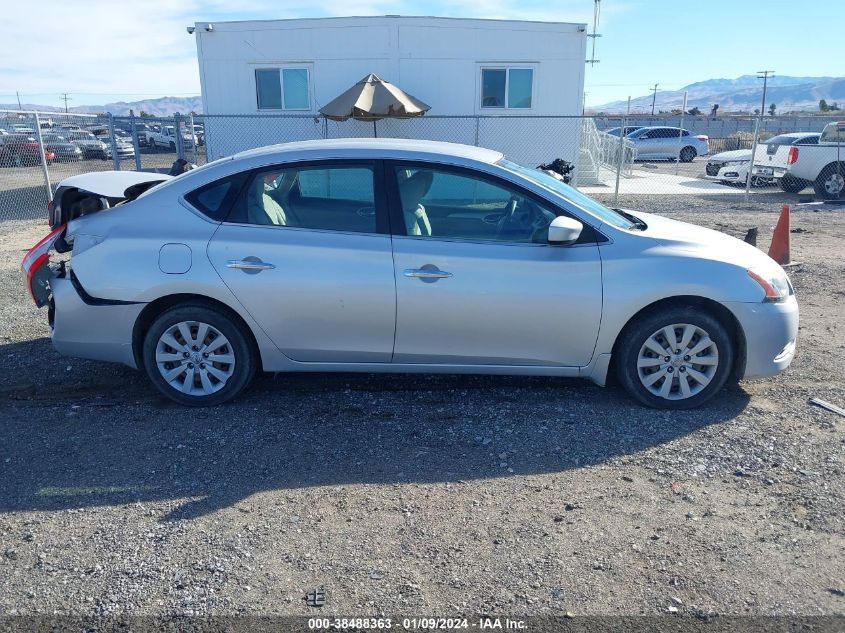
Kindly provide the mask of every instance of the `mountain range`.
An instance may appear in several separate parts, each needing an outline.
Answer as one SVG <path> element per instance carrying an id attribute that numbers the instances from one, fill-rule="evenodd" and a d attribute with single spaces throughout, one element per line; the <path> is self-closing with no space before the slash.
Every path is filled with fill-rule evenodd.
<path id="1" fill-rule="evenodd" d="M 193 96 L 189 97 L 165 97 L 129 102 L 116 102 L 99 105 L 82 105 L 67 108 L 69 112 L 88 113 L 104 113 L 109 112 L 116 116 L 128 116 L 131 108 L 137 117 L 142 111 L 153 116 L 168 116 L 178 113 L 187 114 L 191 112 L 202 113 L 202 100 L 200 96 Z M 20 106 L 16 104 L 0 104 L 0 109 L 11 109 L 36 110 L 42 112 L 64 112 L 64 107 L 58 107 L 27 103 Z"/>
<path id="2" fill-rule="evenodd" d="M 714 104 L 719 104 L 719 113 L 738 112 L 752 112 L 761 106 L 763 80 L 754 75 L 744 75 L 734 79 L 714 79 L 693 83 L 675 91 L 657 91 L 654 113 L 682 108 L 684 91 L 688 93 L 687 109 L 697 107 L 703 112 L 709 112 Z M 824 99 L 829 104 L 836 103 L 845 109 L 845 77 L 797 77 L 776 75 L 768 78 L 766 96 L 766 110 L 772 102 L 777 106 L 776 111 L 781 114 L 790 111 L 819 111 L 819 100 Z M 592 112 L 620 113 L 627 110 L 628 100 L 619 100 L 588 108 Z M 649 94 L 631 99 L 631 111 L 651 113 L 653 95 Z"/>
<path id="3" fill-rule="evenodd" d="M 697 107 L 704 113 L 709 112 L 714 104 L 719 104 L 719 113 L 742 112 L 749 113 L 760 107 L 762 95 L 762 80 L 753 75 L 744 75 L 734 79 L 711 79 L 690 84 L 678 90 L 656 92 L 655 112 L 678 109 L 682 106 L 684 91 L 688 92 L 687 109 Z M 799 77 L 774 75 L 768 79 L 766 109 L 772 103 L 776 104 L 778 114 L 793 111 L 818 111 L 819 101 L 824 98 L 828 104 L 836 103 L 845 110 L 845 77 Z M 202 113 L 202 100 L 200 96 L 185 97 L 165 97 L 129 102 L 116 102 L 99 105 L 82 105 L 69 108 L 69 112 L 98 113 L 110 112 L 117 116 L 127 116 L 131 108 L 137 116 L 142 112 L 155 116 L 168 116 L 178 112 L 184 114 L 192 112 Z M 588 113 L 624 113 L 628 105 L 627 100 L 619 100 L 588 108 Z M 650 94 L 631 99 L 631 111 L 651 113 L 652 98 Z M 22 104 L 22 109 L 49 112 L 63 112 L 65 108 L 35 104 Z M 18 104 L 0 104 L 0 109 L 18 109 Z"/>

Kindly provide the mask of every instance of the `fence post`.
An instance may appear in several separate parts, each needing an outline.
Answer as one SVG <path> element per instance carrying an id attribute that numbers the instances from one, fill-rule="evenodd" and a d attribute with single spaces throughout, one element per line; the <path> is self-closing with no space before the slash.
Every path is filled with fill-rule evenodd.
<path id="1" fill-rule="evenodd" d="M 34 112 L 35 120 L 35 126 L 37 138 L 40 150 L 41 164 L 42 164 L 44 180 L 47 194 L 47 200 L 49 205 L 52 202 L 53 196 L 46 156 L 38 112 Z"/>
<path id="2" fill-rule="evenodd" d="M 620 131 L 618 157 L 615 181 L 614 200 L 614 206 L 618 206 L 619 189 L 621 172 L 624 159 L 625 149 L 624 143 L 625 135 L 624 133 L 627 125 L 627 117 L 622 118 L 622 125 Z"/>
<path id="3" fill-rule="evenodd" d="M 108 113 L 108 122 L 112 160 L 113 168 L 116 172 L 120 170 L 120 158 L 118 154 L 116 140 L 114 124 L 114 118 L 112 113 Z"/>
<path id="4" fill-rule="evenodd" d="M 475 119 L 475 133 L 474 142 L 475 146 L 479 146 L 479 134 L 480 116 L 476 114 Z"/>
<path id="5" fill-rule="evenodd" d="M 752 152 L 746 182 L 745 196 L 744 197 L 745 202 L 749 202 L 751 184 L 753 177 L 753 173 L 755 156 L 758 140 L 760 121 L 759 115 L 755 123 L 754 133 L 752 145 Z"/>
<path id="6" fill-rule="evenodd" d="M 193 151 L 192 150 L 193 159 L 192 163 L 197 165 L 198 159 L 198 148 L 197 137 L 195 133 L 193 112 L 190 112 L 188 116 L 189 117 L 188 122 Z"/>
<path id="7" fill-rule="evenodd" d="M 179 114 L 175 114 L 174 119 L 175 143 L 176 147 L 177 159 L 184 159 L 184 146 L 182 134 L 182 116 Z"/>
<path id="8" fill-rule="evenodd" d="M 680 157 L 680 153 L 683 148 L 683 124 L 687 106 L 688 93 L 685 90 L 684 94 L 683 105 L 681 111 L 678 138 L 678 155 L 675 162 L 675 175 L 679 175 Z"/>
<path id="9" fill-rule="evenodd" d="M 134 151 L 135 165 L 136 172 L 142 170 L 140 150 L 140 146 L 136 127 L 134 111 L 130 109 L 130 128 Z"/>

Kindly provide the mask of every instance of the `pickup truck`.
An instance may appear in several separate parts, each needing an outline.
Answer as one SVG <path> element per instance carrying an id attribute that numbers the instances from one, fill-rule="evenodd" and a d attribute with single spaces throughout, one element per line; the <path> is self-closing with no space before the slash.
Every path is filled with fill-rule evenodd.
<path id="1" fill-rule="evenodd" d="M 147 144 L 151 150 L 155 150 L 159 148 L 172 150 L 176 152 L 177 146 L 176 127 L 168 125 L 162 126 L 160 132 L 151 132 L 147 134 L 146 139 Z M 193 147 L 193 135 L 183 130 L 182 135 L 182 144 L 185 149 Z"/>
<path id="2" fill-rule="evenodd" d="M 837 199 L 845 197 L 845 120 L 827 124 L 815 145 L 758 144 L 754 157 L 752 173 L 754 177 L 776 179 L 784 191 L 797 192 L 807 186 L 813 186 L 816 195 L 823 199 Z"/>

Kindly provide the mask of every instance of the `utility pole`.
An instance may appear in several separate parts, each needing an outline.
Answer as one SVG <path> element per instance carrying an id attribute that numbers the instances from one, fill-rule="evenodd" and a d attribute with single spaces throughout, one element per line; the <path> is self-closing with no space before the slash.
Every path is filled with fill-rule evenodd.
<path id="1" fill-rule="evenodd" d="M 68 93 L 62 93 L 62 96 L 59 98 L 64 101 L 65 107 L 65 113 L 68 113 L 68 107 L 67 102 L 73 99 L 68 96 Z"/>
<path id="2" fill-rule="evenodd" d="M 771 70 L 766 70 L 762 71 L 757 71 L 757 78 L 761 78 L 764 80 L 761 109 L 760 110 L 761 116 L 765 116 L 765 106 L 766 100 L 767 82 L 768 76 L 773 75 L 775 71 Z"/>
<path id="3" fill-rule="evenodd" d="M 19 92 L 17 91 L 16 90 L 16 95 L 19 108 L 19 110 L 23 110 L 22 109 Z"/>
<path id="4" fill-rule="evenodd" d="M 654 87 L 651 89 L 653 92 L 653 99 L 651 111 L 651 115 L 654 116 L 655 105 L 656 99 L 656 95 L 658 88 L 659 83 L 655 83 Z"/>
<path id="5" fill-rule="evenodd" d="M 596 39 L 602 36 L 596 32 L 600 17 L 600 4 L 601 0 L 594 0 L 594 17 L 592 33 L 588 33 L 587 37 L 592 39 L 591 48 L 592 46 L 591 57 L 586 62 L 592 66 L 600 62 L 595 57 Z"/>

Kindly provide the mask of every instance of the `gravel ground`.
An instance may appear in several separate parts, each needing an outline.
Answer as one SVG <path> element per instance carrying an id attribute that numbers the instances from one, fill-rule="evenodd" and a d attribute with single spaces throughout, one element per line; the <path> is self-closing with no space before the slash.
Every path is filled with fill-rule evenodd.
<path id="1" fill-rule="evenodd" d="M 812 395 L 845 407 L 845 263 L 845 211 L 795 211 L 792 220 L 793 281 L 801 303 L 802 321 L 797 357 L 786 375 L 729 387 L 707 409 L 663 413 L 639 407 L 617 390 L 574 380 L 512 377 L 320 375 L 263 376 L 235 403 L 204 410 L 183 409 L 160 398 L 141 374 L 123 367 L 58 357 L 49 344 L 45 311 L 36 311 L 22 286 L 18 265 L 24 252 L 46 229 L 34 221 L 0 223 L 0 579 L 0 614 L 404 614 L 453 615 L 457 613 L 536 614 L 842 614 L 845 610 L 845 546 L 843 464 L 845 418 L 808 404 Z M 757 225 L 765 249 L 783 197 L 747 205 L 722 199 L 653 197 L 621 201 L 628 208 L 645 208 L 738 235 Z M 307 607 L 305 593 L 322 586 L 329 597 L 323 610 Z"/>

